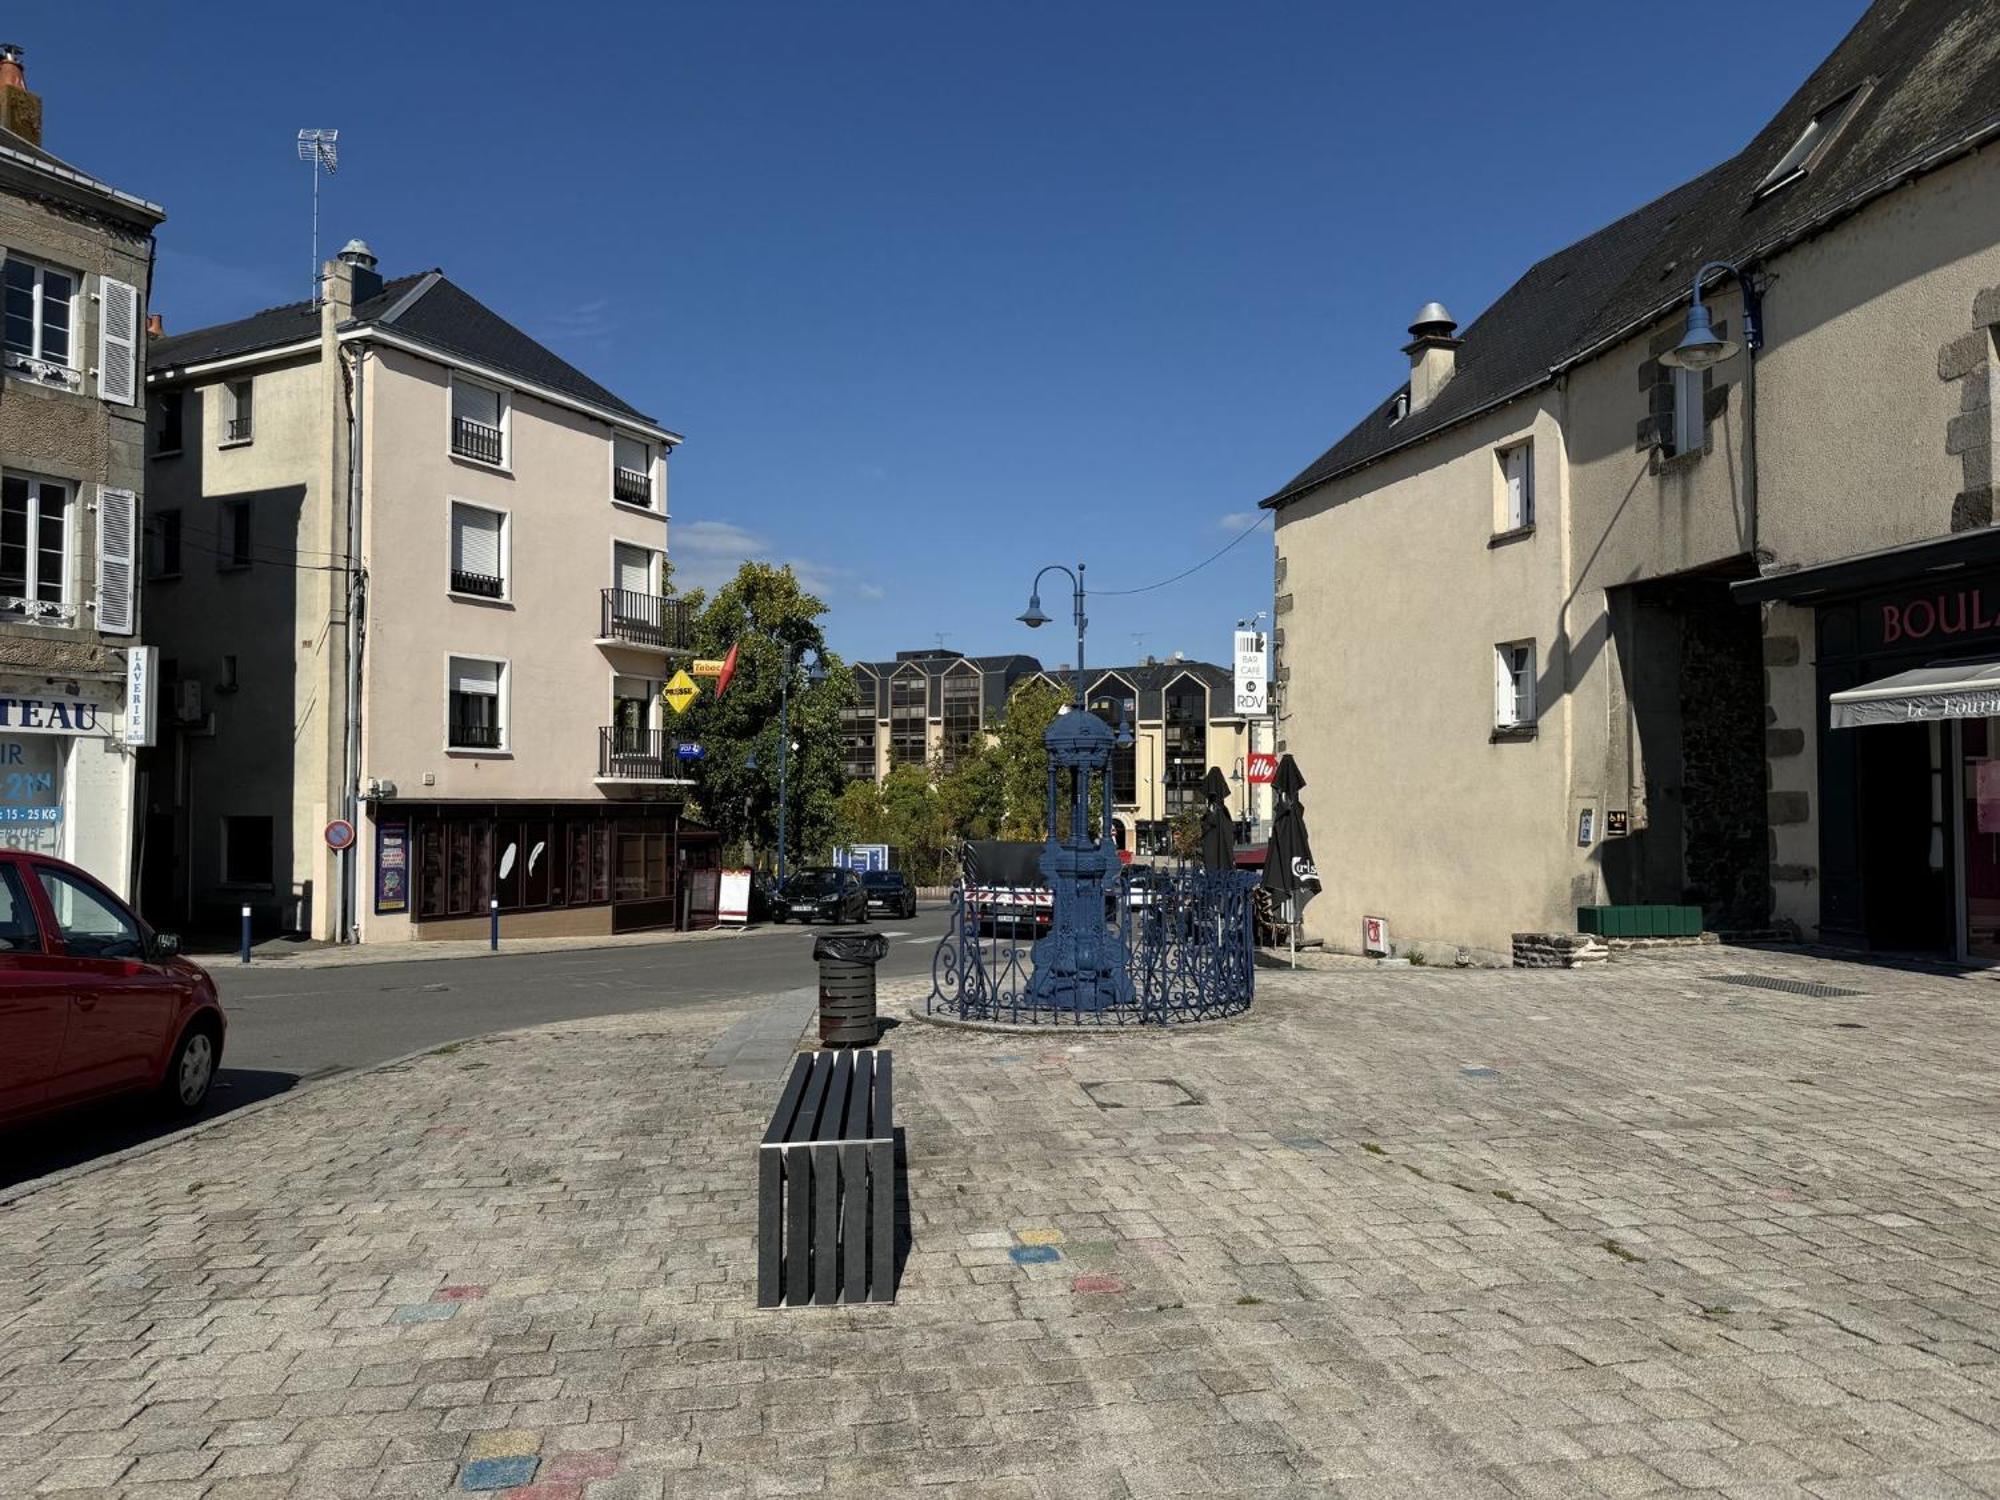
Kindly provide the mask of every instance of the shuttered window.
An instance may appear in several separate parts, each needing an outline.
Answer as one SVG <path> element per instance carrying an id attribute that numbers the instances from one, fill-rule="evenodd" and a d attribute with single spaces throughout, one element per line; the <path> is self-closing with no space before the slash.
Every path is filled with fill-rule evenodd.
<path id="1" fill-rule="evenodd" d="M 453 502 L 451 511 L 452 525 L 451 588 L 454 592 L 497 598 L 505 595 L 505 516 L 500 512 L 462 502 Z"/>
<path id="2" fill-rule="evenodd" d="M 1500 456 L 1505 494 L 1504 529 L 1513 530 L 1534 525 L 1534 511 L 1532 445 L 1530 441 L 1520 443 L 1501 451 Z"/>
<path id="3" fill-rule="evenodd" d="M 137 532 L 137 497 L 132 491 L 99 486 L 98 527 L 97 620 L 100 633 L 126 635 L 134 633 L 136 612 L 135 563 Z"/>
<path id="4" fill-rule="evenodd" d="M 447 748 L 473 750 L 497 750 L 504 749 L 505 663 L 486 659 L 453 656 L 447 662 L 448 698 Z"/>
<path id="5" fill-rule="evenodd" d="M 72 366 L 72 330 L 77 277 L 9 254 L 4 269 L 4 348 L 9 354 L 66 368 Z"/>
<path id="6" fill-rule="evenodd" d="M 68 552 L 70 488 L 63 482 L 9 474 L 0 479 L 0 612 L 58 623 L 72 623 L 73 615 L 68 606 Z"/>
<path id="7" fill-rule="evenodd" d="M 98 369 L 98 395 L 103 401 L 130 406 L 138 400 L 138 349 L 140 334 L 140 297 L 134 286 L 108 278 L 100 278 Z"/>
<path id="8" fill-rule="evenodd" d="M 1501 730 L 1516 730 L 1533 726 L 1536 719 L 1535 642 L 1527 641 L 1501 644 L 1494 649 L 1494 727 Z"/>
<path id="9" fill-rule="evenodd" d="M 626 593 L 636 595 L 650 595 L 652 591 L 652 559 L 654 555 L 649 549 L 619 543 L 614 547 L 615 587 Z"/>

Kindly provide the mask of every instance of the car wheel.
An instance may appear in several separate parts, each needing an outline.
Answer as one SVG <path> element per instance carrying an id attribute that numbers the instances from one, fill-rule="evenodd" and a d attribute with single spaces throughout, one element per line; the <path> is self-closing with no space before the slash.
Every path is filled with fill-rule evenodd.
<path id="1" fill-rule="evenodd" d="M 181 1115 L 192 1115 L 201 1109 L 210 1094 L 219 1065 L 221 1048 L 214 1022 L 198 1018 L 183 1034 L 171 1058 L 162 1086 L 162 1100 L 170 1112 Z"/>

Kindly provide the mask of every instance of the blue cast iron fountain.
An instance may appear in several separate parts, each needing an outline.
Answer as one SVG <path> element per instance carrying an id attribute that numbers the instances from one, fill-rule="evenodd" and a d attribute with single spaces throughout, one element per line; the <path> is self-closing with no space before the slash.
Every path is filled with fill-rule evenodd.
<path id="1" fill-rule="evenodd" d="M 1072 705 L 1060 712 L 1043 735 L 1049 763 L 1046 810 L 1049 835 L 1040 865 L 1054 895 L 1051 931 L 1034 943 L 1034 970 L 1028 991 L 1034 1005 L 1081 1013 L 1134 1002 L 1125 941 L 1120 929 L 1106 921 L 1107 904 L 1122 868 L 1113 840 L 1109 769 L 1116 738 L 1112 730 L 1097 716 Z M 1093 788 L 1101 802 L 1102 816 L 1093 823 L 1090 810 Z"/>

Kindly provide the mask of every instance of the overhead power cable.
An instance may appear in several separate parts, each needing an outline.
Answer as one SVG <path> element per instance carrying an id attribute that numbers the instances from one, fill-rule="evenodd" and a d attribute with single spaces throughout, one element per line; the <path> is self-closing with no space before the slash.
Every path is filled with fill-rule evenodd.
<path id="1" fill-rule="evenodd" d="M 1166 579 L 1137 588 L 1125 589 L 1091 589 L 1092 597 L 1127 596 L 1153 591 L 1183 580 L 1204 569 L 1221 558 L 1250 535 L 1262 529 L 1274 514 L 1267 512 L 1249 527 L 1240 532 L 1215 552 L 1197 564 Z"/>

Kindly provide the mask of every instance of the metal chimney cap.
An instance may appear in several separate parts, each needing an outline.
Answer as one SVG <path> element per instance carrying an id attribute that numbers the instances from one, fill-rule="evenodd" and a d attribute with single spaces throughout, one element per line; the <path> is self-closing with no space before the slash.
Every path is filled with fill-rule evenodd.
<path id="1" fill-rule="evenodd" d="M 357 237 L 349 240 L 338 253 L 337 258 L 342 262 L 367 269 L 374 269 L 377 264 L 377 258 L 365 241 Z"/>
<path id="2" fill-rule="evenodd" d="M 1449 336 L 1457 327 L 1456 321 L 1441 302 L 1432 301 L 1425 304 L 1418 312 L 1409 327 L 1409 331 L 1414 337 L 1437 332 Z"/>
<path id="3" fill-rule="evenodd" d="M 19 63 L 24 59 L 24 49 L 18 44 L 8 42 L 0 44 L 0 61 Z"/>

